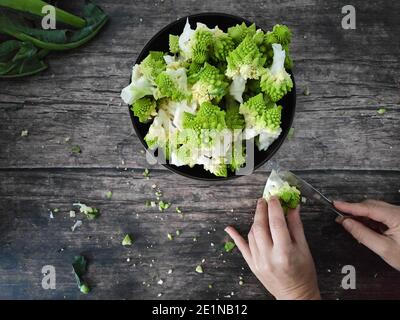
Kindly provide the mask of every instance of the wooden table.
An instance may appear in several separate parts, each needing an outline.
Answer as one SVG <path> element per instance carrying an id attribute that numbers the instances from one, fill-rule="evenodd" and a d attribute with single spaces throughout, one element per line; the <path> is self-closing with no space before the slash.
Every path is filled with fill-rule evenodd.
<path id="1" fill-rule="evenodd" d="M 215 11 L 241 15 L 267 29 L 279 22 L 288 24 L 294 32 L 292 52 L 295 62 L 294 72 L 298 87 L 294 137 L 286 141 L 274 159 L 312 183 L 331 197 L 355 201 L 372 198 L 400 204 L 400 171 L 399 22 L 400 3 L 393 1 L 352 1 L 357 10 L 357 30 L 344 30 L 341 26 L 341 2 L 337 1 L 205 1 L 117 1 L 98 1 L 112 18 L 101 34 L 87 45 L 77 50 L 51 55 L 49 70 L 39 75 L 19 80 L 0 82 L 0 298 L 133 299 L 175 299 L 266 299 L 271 298 L 246 266 L 238 251 L 223 253 L 222 246 L 227 237 L 223 230 L 226 225 L 233 224 L 246 233 L 251 222 L 256 199 L 261 196 L 267 173 L 264 167 L 251 175 L 227 182 L 212 183 L 190 180 L 169 172 L 161 166 L 149 166 L 142 152 L 143 148 L 134 133 L 126 107 L 119 98 L 121 89 L 128 83 L 130 70 L 137 55 L 146 42 L 162 27 L 178 17 L 198 12 Z M 307 237 L 316 263 L 322 295 L 326 299 L 400 298 L 400 274 L 386 265 L 381 259 L 356 242 L 337 225 L 332 214 L 317 204 L 306 203 L 301 210 Z M 77 288 L 71 268 L 72 257 L 83 253 L 90 262 L 86 278 L 92 289 L 89 295 L 83 296 Z M 83 225 L 72 233 L 71 228 L 76 219 L 68 217 L 76 201 L 99 208 L 102 215 L 94 221 L 83 219 Z M 163 213 L 144 204 L 155 199 L 152 184 L 159 186 L 172 207 Z M 354 265 L 357 272 L 357 290 L 341 289 L 343 265 Z M 56 290 L 44 290 L 41 286 L 43 265 L 53 265 L 56 270 Z M 131 248 L 122 247 L 121 240 L 127 232 L 136 240 Z M 81 146 L 82 154 L 75 155 L 70 152 L 73 145 Z M 169 241 L 166 236 L 178 229 L 182 234 Z M 204 274 L 195 273 L 195 268 L 203 261 Z M 150 180 L 143 177 L 144 168 L 150 168 Z M 382 106 L 388 111 L 382 115 L 376 112 Z M 27 137 L 20 136 L 23 129 L 30 131 Z M 174 212 L 177 205 L 182 209 L 183 215 Z M 107 200 L 106 191 L 112 191 L 112 198 Z M 239 286 L 239 277 L 243 277 L 244 286 Z M 302 94 L 308 86 L 310 95 Z"/>

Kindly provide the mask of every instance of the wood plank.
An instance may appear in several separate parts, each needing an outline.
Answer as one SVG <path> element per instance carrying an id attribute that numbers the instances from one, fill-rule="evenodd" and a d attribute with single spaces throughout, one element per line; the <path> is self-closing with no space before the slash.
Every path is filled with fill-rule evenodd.
<path id="1" fill-rule="evenodd" d="M 145 179 L 140 170 L 90 169 L 37 169 L 33 170 L 0 170 L 0 177 L 0 272 L 0 298 L 8 298 L 147 299 L 156 299 L 158 294 L 162 293 L 161 299 L 222 299 L 234 292 L 233 298 L 254 299 L 271 299 L 248 269 L 237 250 L 229 254 L 223 253 L 221 247 L 227 238 L 223 230 L 226 225 L 233 224 L 245 234 L 251 222 L 256 198 L 261 195 L 267 174 L 261 172 L 226 183 L 209 184 L 180 177 L 163 171 L 153 170 L 149 180 Z M 302 213 L 306 233 L 317 267 L 322 295 L 328 299 L 385 298 L 399 298 L 400 274 L 387 266 L 379 258 L 352 239 L 333 220 L 334 216 L 319 206 L 308 202 L 303 206 Z M 356 201 L 369 197 L 399 204 L 400 172 L 301 171 L 296 172 L 332 197 Z M 75 285 L 70 265 L 73 255 L 84 253 L 90 261 L 87 279 L 93 290 L 88 296 L 81 295 Z M 94 221 L 83 220 L 83 226 L 74 232 L 69 229 L 75 222 L 68 214 L 76 200 L 101 209 L 101 216 Z M 41 289 L 41 267 L 46 264 L 55 265 L 57 274 L 57 290 L 48 291 Z M 348 264 L 355 265 L 357 272 L 357 290 L 344 291 L 340 286 L 342 277 L 341 267 Z M 145 201 L 155 199 L 152 184 L 159 186 L 163 192 L 163 198 L 173 204 L 164 214 L 145 206 Z M 124 248 L 120 243 L 125 233 L 131 233 L 136 241 L 131 248 Z M 172 241 L 167 240 L 167 233 L 174 233 L 178 228 L 183 233 Z M 193 269 L 205 259 L 204 274 L 197 274 Z M 49 209 L 60 209 L 53 219 L 49 219 Z M 111 201 L 104 198 L 107 190 L 114 192 Z M 176 205 L 183 209 L 183 217 L 175 212 Z M 244 286 L 238 285 L 240 275 L 244 277 Z M 163 285 L 156 284 L 159 279 L 163 279 Z M 173 270 L 172 275 L 167 274 L 169 269 Z M 213 290 L 207 287 L 213 283 Z"/>
<path id="2" fill-rule="evenodd" d="M 126 107 L 120 104 L 119 92 L 128 82 L 130 69 L 137 54 L 150 37 L 163 26 L 177 17 L 190 13 L 211 10 L 240 14 L 264 27 L 269 27 L 276 22 L 282 21 L 290 25 L 295 34 L 292 51 L 296 62 L 295 73 L 298 86 L 298 107 L 294 124 L 296 137 L 284 145 L 275 158 L 292 169 L 379 169 L 398 170 L 400 135 L 399 82 L 399 62 L 400 46 L 395 36 L 400 30 L 395 13 L 400 3 L 380 1 L 370 4 L 355 1 L 362 8 L 357 16 L 359 29 L 348 31 L 340 28 L 340 8 L 334 3 L 303 1 L 285 1 L 268 5 L 261 1 L 236 1 L 234 5 L 223 0 L 212 4 L 202 1 L 155 2 L 153 7 L 146 2 L 130 1 L 100 1 L 112 18 L 106 29 L 93 41 L 85 47 L 70 52 L 55 54 L 51 61 L 51 68 L 41 75 L 20 80 L 1 82 L 0 91 L 0 168 L 117 167 L 147 167 L 146 163 L 138 151 L 142 148 L 133 133 Z M 71 137 L 71 144 L 79 144 L 84 152 L 78 157 L 68 155 L 70 146 L 64 143 L 65 137 Z M 25 140 L 19 136 L 22 129 L 29 129 L 30 135 Z M 388 112 L 384 115 L 377 115 L 376 110 L 384 106 Z M 303 96 L 302 91 L 308 85 L 311 96 Z"/>

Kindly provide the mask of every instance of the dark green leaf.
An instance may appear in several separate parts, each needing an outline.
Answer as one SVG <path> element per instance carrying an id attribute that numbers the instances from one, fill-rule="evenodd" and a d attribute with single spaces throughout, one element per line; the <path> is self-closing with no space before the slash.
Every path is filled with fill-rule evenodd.
<path id="1" fill-rule="evenodd" d="M 38 50 L 32 43 L 13 40 L 9 40 L 0 44 L 0 78 L 20 77 L 37 73 L 47 68 L 47 66 L 42 59 L 48 53 L 47 50 Z"/>
<path id="2" fill-rule="evenodd" d="M 34 28 L 28 25 L 23 18 L 15 14 L 8 12 L 0 12 L 0 33 L 6 34 L 14 37 L 22 41 L 31 42 L 37 47 L 50 50 L 66 50 L 78 47 L 92 39 L 104 25 L 109 17 L 97 6 L 91 2 L 88 2 L 84 8 L 83 13 L 83 17 L 86 22 L 86 26 L 78 30 L 46 30 Z"/>
<path id="3" fill-rule="evenodd" d="M 72 264 L 75 274 L 79 277 L 81 277 L 86 273 L 87 269 L 87 262 L 85 258 L 86 257 L 79 255 L 81 256 L 75 256 Z"/>

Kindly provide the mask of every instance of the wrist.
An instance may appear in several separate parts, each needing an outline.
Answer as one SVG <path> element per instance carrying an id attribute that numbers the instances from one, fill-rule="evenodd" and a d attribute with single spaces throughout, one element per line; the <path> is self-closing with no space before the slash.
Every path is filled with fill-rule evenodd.
<path id="1" fill-rule="evenodd" d="M 320 292 L 318 288 L 313 289 L 296 291 L 288 292 L 276 295 L 275 298 L 278 300 L 321 300 Z"/>

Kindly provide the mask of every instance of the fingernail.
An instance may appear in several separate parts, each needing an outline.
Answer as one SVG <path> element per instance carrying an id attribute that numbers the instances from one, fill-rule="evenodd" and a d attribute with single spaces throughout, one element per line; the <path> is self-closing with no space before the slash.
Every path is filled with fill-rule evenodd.
<path id="1" fill-rule="evenodd" d="M 338 224 L 342 224 L 343 220 L 344 222 L 344 217 L 339 216 L 335 218 L 335 222 L 340 223 Z"/>
<path id="2" fill-rule="evenodd" d="M 229 226 L 225 228 L 224 231 L 228 233 Z"/>
<path id="3" fill-rule="evenodd" d="M 257 205 L 261 204 L 266 200 L 263 198 L 259 198 L 257 201 Z"/>

